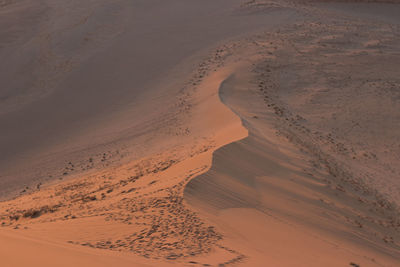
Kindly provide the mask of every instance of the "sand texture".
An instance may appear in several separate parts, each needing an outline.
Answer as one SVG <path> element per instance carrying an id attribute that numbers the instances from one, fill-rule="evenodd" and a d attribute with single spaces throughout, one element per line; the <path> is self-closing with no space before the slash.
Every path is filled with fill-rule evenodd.
<path id="1" fill-rule="evenodd" d="M 58 1 L 0 0 L 0 198 L 0 267 L 39 266 L 281 266 L 400 266 L 400 24 L 400 5 L 392 3 L 342 3 L 319 1 L 183 1 L 179 0 L 163 1 Z"/>

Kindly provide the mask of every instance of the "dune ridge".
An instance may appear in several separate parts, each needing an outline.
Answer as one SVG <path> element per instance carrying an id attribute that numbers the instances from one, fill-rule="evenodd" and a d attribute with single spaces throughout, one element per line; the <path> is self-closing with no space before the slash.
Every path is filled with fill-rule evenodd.
<path id="1" fill-rule="evenodd" d="M 187 131 L 192 133 L 188 143 L 143 159 L 86 176 L 63 181 L 55 185 L 44 185 L 37 191 L 0 204 L 2 211 L 0 215 L 4 239 L 11 239 L 13 243 L 24 242 L 22 237 L 30 237 L 32 242 L 46 242 L 50 244 L 42 248 L 44 252 L 54 250 L 59 246 L 66 248 L 80 246 L 85 249 L 74 254 L 55 252 L 55 256 L 44 259 L 36 254 L 29 255 L 18 265 L 29 262 L 43 266 L 53 266 L 65 257 L 72 257 L 79 265 L 94 257 L 110 262 L 108 253 L 96 252 L 95 254 L 87 253 L 88 248 L 127 252 L 118 264 L 125 266 L 136 260 L 137 255 L 150 259 L 147 264 L 155 264 L 152 260 L 173 261 L 176 265 L 195 261 L 213 265 L 242 261 L 243 255 L 218 243 L 222 237 L 215 229 L 187 207 L 183 201 L 183 190 L 187 182 L 194 177 L 206 171 L 211 165 L 212 152 L 219 147 L 245 137 L 247 133 L 240 120 L 232 111 L 220 102 L 218 92 L 220 86 L 230 74 L 231 67 L 216 67 L 226 50 L 219 48 L 214 56 L 215 63 L 209 62 L 202 64 L 189 91 L 183 91 L 182 95 L 188 104 L 182 117 L 191 122 L 187 126 Z M 2 257 L 10 267 L 17 251 L 10 249 L 2 251 Z M 122 252 L 110 253 L 112 258 Z M 157 266 L 164 264 L 169 265 L 168 262 L 158 262 Z M 182 135 L 170 138 L 182 139 Z M 64 261 L 65 267 L 72 262 Z M 219 69 L 213 73 L 212 68 Z M 147 262 L 142 259 L 137 262 Z M 193 83 L 198 84 L 195 89 Z"/>
<path id="2" fill-rule="evenodd" d="M 356 57 L 363 63 L 355 66 L 350 59 L 343 71 L 357 82 L 372 78 L 372 74 L 358 71 L 364 65 L 377 72 L 376 81 L 366 83 L 368 90 L 361 86 L 357 94 L 363 93 L 363 100 L 375 99 L 382 85 L 386 89 L 380 96 L 386 101 L 386 96 L 395 96 L 398 83 L 396 70 L 388 71 L 381 82 L 379 70 L 373 69 L 373 62 L 385 62 L 388 70 L 397 64 L 398 27 L 391 25 L 350 18 L 331 10 L 318 10 L 308 6 L 297 10 L 303 16 L 294 23 L 228 42 L 217 49 L 197 66 L 195 72 L 168 106 L 166 113 L 157 120 L 145 121 L 149 128 L 142 129 L 143 154 L 132 160 L 121 152 L 99 153 L 94 160 L 104 165 L 84 174 L 71 172 L 65 180 L 40 185 L 11 200 L 0 202 L 0 255 L 5 266 L 188 266 L 397 266 L 399 262 L 399 216 L 396 203 L 389 196 L 396 196 L 396 167 L 379 184 L 378 173 L 395 160 L 396 150 L 374 155 L 374 140 L 364 131 L 357 132 L 356 141 L 363 140 L 362 146 L 345 136 L 348 121 L 357 120 L 368 130 L 368 122 L 356 112 L 347 112 L 346 100 L 335 116 L 329 112 L 338 108 L 330 105 L 332 99 L 351 99 L 352 79 L 338 79 L 343 76 L 333 71 L 346 59 Z M 238 13 L 270 14 L 270 7 L 254 5 L 255 10 L 237 8 Z M 391 115 L 396 118 L 397 104 L 385 105 L 384 116 Z M 278 2 L 272 4 L 272 9 L 284 10 L 291 4 Z M 161 93 L 168 94 L 176 84 L 171 82 Z M 396 135 L 387 134 L 385 140 L 396 140 Z M 114 154 L 117 164 L 107 164 Z M 21 249 L 29 251 L 24 257 L 19 257 Z M 371 176 L 354 176 L 358 171 Z M 338 129 L 331 126 L 334 116 Z M 77 167 L 71 162 L 66 169 Z M 366 29 L 369 34 L 358 34 Z M 334 19 L 326 18 L 335 13 Z M 316 104 L 325 104 L 323 109 Z"/>
<path id="3" fill-rule="evenodd" d="M 157 143 L 161 135 L 168 139 L 167 124 L 171 125 L 169 132 L 181 131 L 184 136 L 185 130 L 174 127 L 179 91 L 202 59 L 221 42 L 276 25 L 297 18 L 290 9 L 279 12 L 270 12 L 268 16 L 256 16 L 251 13 L 235 13 L 241 0 L 201 1 L 171 0 L 167 2 L 156 0 L 147 1 L 109 0 L 89 1 L 35 0 L 7 1 L 0 11 L 0 77 L 2 84 L 0 91 L 0 150 L 0 195 L 3 199 L 21 192 L 35 190 L 37 184 L 62 179 L 79 174 L 84 175 L 111 165 L 116 166 L 122 161 L 137 160 L 145 154 L 157 153 L 151 143 Z"/>
<path id="4" fill-rule="evenodd" d="M 249 137 L 227 145 L 215 151 L 211 170 L 191 180 L 185 190 L 185 199 L 221 229 L 226 239 L 248 257 L 247 266 L 262 266 L 266 262 L 276 266 L 397 266 L 399 262 L 399 217 L 397 180 L 399 173 L 396 169 L 397 149 L 390 149 L 390 154 L 376 156 L 385 143 L 396 143 L 397 137 L 390 134 L 399 130 L 393 124 L 392 116 L 397 116 L 398 108 L 393 94 L 399 83 L 394 66 L 400 62 L 396 52 L 399 40 L 396 36 L 397 26 L 363 20 L 355 22 L 349 17 L 327 23 L 326 19 L 282 28 L 273 33 L 262 34 L 237 47 L 236 55 L 245 55 L 237 60 L 248 62 L 247 66 L 236 70 L 221 91 L 223 101 L 240 116 L 249 132 Z M 358 132 L 350 137 L 346 136 L 349 122 L 364 124 L 359 128 L 350 130 Z M 377 124 L 382 124 L 382 135 L 371 135 L 375 128 Z M 368 33 L 359 35 L 361 28 L 368 28 Z M 375 103 L 389 101 L 384 107 Z M 368 106 L 357 102 L 360 97 Z M 344 75 L 349 75 L 349 80 L 343 81 Z M 383 87 L 383 80 L 391 82 Z M 352 57 L 357 57 L 361 61 L 354 61 Z M 332 113 L 335 119 L 328 119 Z M 335 105 L 343 105 L 339 110 Z M 358 88 L 354 83 L 362 84 Z M 378 64 L 383 59 L 385 64 Z M 336 97 L 326 97 L 330 94 Z"/>

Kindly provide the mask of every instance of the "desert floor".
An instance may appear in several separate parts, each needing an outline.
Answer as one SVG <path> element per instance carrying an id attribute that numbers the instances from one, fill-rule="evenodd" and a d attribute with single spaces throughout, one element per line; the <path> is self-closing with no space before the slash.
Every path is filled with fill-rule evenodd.
<path id="1" fill-rule="evenodd" d="M 0 0 L 0 236 L 0 266 L 306 266 L 400 266 L 400 6 L 396 1 L 316 2 L 199 0 L 134 0 L 64 1 Z"/>

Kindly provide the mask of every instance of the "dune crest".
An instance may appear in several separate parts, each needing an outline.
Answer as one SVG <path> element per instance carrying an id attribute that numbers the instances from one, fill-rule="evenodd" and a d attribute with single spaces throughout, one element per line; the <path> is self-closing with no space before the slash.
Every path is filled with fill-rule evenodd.
<path id="1" fill-rule="evenodd" d="M 399 18 L 386 19 L 362 10 L 341 11 L 342 6 L 278 1 L 249 1 L 163 2 L 161 6 L 145 0 L 136 6 L 122 0 L 111 3 L 102 0 L 100 9 L 86 1 L 87 6 L 98 11 L 72 28 L 84 25 L 101 36 L 101 27 L 88 23 L 100 18 L 109 18 L 112 26 L 124 25 L 122 32 L 104 28 L 107 37 L 98 45 L 91 38 L 72 50 L 62 46 L 57 48 L 77 56 L 94 45 L 97 54 L 70 73 L 64 72 L 74 91 L 55 90 L 49 99 L 44 96 L 30 108 L 42 112 L 55 105 L 51 100 L 67 101 L 74 114 L 64 110 L 59 114 L 71 119 L 84 117 L 71 132 L 66 131 L 59 117 L 53 114 L 63 136 L 48 143 L 45 135 L 37 143 L 41 150 L 15 147 L 4 138 L 9 155 L 17 155 L 14 150 L 29 154 L 45 165 L 21 164 L 21 177 L 28 170 L 40 173 L 25 178 L 35 186 L 25 187 L 12 199 L 0 202 L 0 257 L 4 266 L 252 266 L 398 266 L 400 261 L 400 231 L 398 146 L 399 117 Z M 10 138 L 24 139 L 24 131 L 12 136 L 15 118 L 37 114 L 24 111 L 29 101 L 22 105 L 17 117 L 2 116 Z M 208 34 L 208 40 L 193 34 L 176 54 L 168 52 L 176 49 L 193 27 Z M 4 184 L 20 189 L 21 180 L 12 180 L 14 169 L 2 175 Z M 214 47 L 221 39 L 225 42 L 203 59 L 204 51 L 191 55 L 195 49 Z M 86 102 L 99 87 L 102 95 L 88 111 Z M 79 96 L 83 87 L 85 96 L 78 105 L 81 109 L 74 109 L 73 96 Z M 12 161 L 16 170 L 25 157 L 15 161 L 4 154 L 3 166 Z M 0 2 L 0 8 L 15 7 L 16 0 Z M 141 10 L 150 10 L 159 16 L 156 23 Z M 80 31 L 61 31 L 65 34 L 80 39 Z M 137 19 L 147 27 L 129 28 Z M 172 37 L 165 52 L 161 39 Z M 142 51 L 131 49 L 133 41 L 141 44 Z M 79 79 L 88 73 L 100 79 Z M 97 64 L 105 69 L 99 73 L 93 73 Z M 214 26 L 225 19 L 229 21 L 221 28 Z M 48 176 L 42 183 L 31 177 Z M 104 62 L 118 62 L 115 69 Z M 78 17 L 88 9 L 75 10 Z M 137 64 L 134 56 L 149 65 Z M 192 13 L 195 20 L 184 25 Z M 73 145 L 62 143 L 65 136 Z M 104 113 L 93 117 L 97 109 Z M 29 251 L 21 258 L 21 250 Z M 107 104 L 115 99 L 113 108 Z M 11 58 L 20 56 L 10 52 Z"/>
<path id="2" fill-rule="evenodd" d="M 200 262 L 213 265 L 229 261 L 237 261 L 241 259 L 241 255 L 219 244 L 221 236 L 215 229 L 187 207 L 183 200 L 183 190 L 187 182 L 194 177 L 208 170 L 211 165 L 212 152 L 217 148 L 247 136 L 247 130 L 243 127 L 239 118 L 228 108 L 220 102 L 218 89 L 232 72 L 232 66 L 219 68 L 213 62 L 203 64 L 196 76 L 198 85 L 182 93 L 182 96 L 192 103 L 180 119 L 190 122 L 186 128 L 190 135 L 187 143 L 134 162 L 83 177 L 79 177 L 53 185 L 45 185 L 37 191 L 0 204 L 2 230 L 0 234 L 3 240 L 11 240 L 15 246 L 3 251 L 1 256 L 10 264 L 18 251 L 12 251 L 25 243 L 24 238 L 29 236 L 30 242 L 25 246 L 39 246 L 38 252 L 45 253 L 53 252 L 55 256 L 47 259 L 37 256 L 36 252 L 26 256 L 25 260 L 37 265 L 52 266 L 65 257 L 72 257 L 80 266 L 94 257 L 106 265 L 114 261 L 122 266 L 131 265 L 138 255 L 150 259 L 143 264 L 154 264 L 153 260 L 165 260 L 183 264 L 201 254 Z M 102 249 L 92 254 L 90 248 Z M 121 251 L 127 253 L 118 261 Z M 181 135 L 170 138 L 181 139 Z M 211 68 L 218 68 L 214 73 Z M 72 262 L 65 261 L 66 266 Z M 82 246 L 82 250 L 75 249 Z M 61 253 L 66 248 L 67 252 Z"/>
<path id="3" fill-rule="evenodd" d="M 400 63 L 396 50 L 400 40 L 391 26 L 341 19 L 327 23 L 320 19 L 316 24 L 302 23 L 281 28 L 272 33 L 260 34 L 247 43 L 238 44 L 234 53 L 240 61 L 248 61 L 248 65 L 236 70 L 221 89 L 222 100 L 240 116 L 249 132 L 248 137 L 215 150 L 211 170 L 191 180 L 185 190 L 185 199 L 220 228 L 228 244 L 248 257 L 247 266 L 262 266 L 267 262 L 275 266 L 396 266 L 399 261 L 399 218 L 397 180 L 399 171 L 394 163 L 398 154 L 396 149 L 389 149 L 388 143 L 396 143 L 398 127 L 393 127 L 393 116 L 397 116 L 399 107 L 393 94 L 399 84 L 394 66 Z M 379 154 L 383 147 L 387 147 L 386 153 L 376 157 L 368 155 Z M 362 28 L 368 28 L 368 33 L 360 34 Z M 382 80 L 391 80 L 390 84 L 382 85 Z M 358 127 L 349 127 L 349 123 L 358 123 Z M 373 134 L 381 129 L 382 134 Z M 381 73 L 376 68 L 385 69 Z M 376 103 L 388 103 L 383 106 Z M 383 53 L 382 47 L 388 48 Z"/>

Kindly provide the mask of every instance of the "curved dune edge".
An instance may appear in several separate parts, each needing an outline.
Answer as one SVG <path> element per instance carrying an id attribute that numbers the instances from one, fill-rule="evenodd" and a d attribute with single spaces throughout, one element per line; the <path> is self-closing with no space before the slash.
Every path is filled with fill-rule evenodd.
<path id="1" fill-rule="evenodd" d="M 369 247 L 355 245 L 346 237 L 334 235 L 341 232 L 337 224 L 323 226 L 332 228 L 333 235 L 327 235 L 322 227 L 311 228 L 298 217 L 300 210 L 313 210 L 309 205 L 293 206 L 287 203 L 293 201 L 293 194 L 289 199 L 281 190 L 291 191 L 306 198 L 312 196 L 312 191 L 289 181 L 281 182 L 280 164 L 284 164 L 286 174 L 293 171 L 292 162 L 298 163 L 297 172 L 303 162 L 295 148 L 275 135 L 274 129 L 270 127 L 268 114 L 258 104 L 258 98 L 248 98 L 247 91 L 251 88 L 248 69 L 254 59 L 239 56 L 228 62 L 223 67 L 207 66 L 208 72 L 203 74 L 187 97 L 192 106 L 182 120 L 182 125 L 187 125 L 190 132 L 190 143 L 142 160 L 85 177 L 44 188 L 37 192 L 0 204 L 0 217 L 6 224 L 0 232 L 1 244 L 10 244 L 0 251 L 3 261 L 11 266 L 68 266 L 160 266 L 196 264 L 208 264 L 213 265 L 240 262 L 248 266 L 263 266 L 267 263 L 277 266 L 318 266 L 329 263 L 333 266 L 353 262 L 366 266 L 375 266 L 371 259 L 381 262 L 396 262 L 389 257 L 376 252 L 374 243 Z M 274 206 L 263 210 L 256 199 L 248 198 L 254 193 L 236 183 L 228 183 L 223 190 L 234 192 L 238 187 L 244 195 L 245 203 L 224 207 L 217 212 L 213 209 L 199 209 L 200 216 L 192 212 L 199 207 L 189 199 L 190 209 L 184 203 L 183 194 L 186 184 L 207 175 L 220 165 L 220 159 L 252 175 L 258 176 L 267 170 L 275 170 L 265 185 L 272 190 L 264 197 Z M 180 236 L 190 248 L 200 244 L 203 250 L 186 250 L 175 246 L 167 255 L 155 244 L 149 243 L 151 235 L 173 237 L 163 225 L 174 225 L 175 221 L 167 215 L 175 216 L 183 228 L 175 228 L 186 232 Z M 132 247 L 116 247 L 122 242 L 116 242 L 142 230 L 141 223 L 149 223 L 142 217 L 162 210 L 166 213 L 157 215 L 156 220 L 145 227 L 143 238 L 147 245 L 143 248 L 134 242 Z M 261 150 L 262 161 L 247 165 L 255 159 L 252 149 Z M 295 211 L 295 220 L 281 215 Z M 22 216 L 8 226 L 10 216 Z M 230 175 L 237 178 L 241 173 L 233 168 Z M 258 122 L 259 131 L 254 140 L 254 125 Z M 24 258 L 18 256 L 21 250 L 30 251 Z M 241 108 L 243 102 L 251 103 L 253 107 Z M 256 179 L 256 185 L 263 186 L 263 179 Z M 317 218 L 309 218 L 319 223 L 327 223 Z M 31 211 L 41 210 L 39 218 Z M 62 198 L 68 205 L 61 204 L 57 197 Z M 190 243 L 192 239 L 199 239 L 201 243 Z M 242 151 L 243 147 L 251 147 L 250 151 Z M 213 199 L 203 195 L 203 201 Z M 173 205 L 172 212 L 165 205 Z M 132 206 L 136 210 L 132 219 Z M 246 129 L 241 123 L 245 119 Z M 275 159 L 279 161 L 279 165 L 274 164 Z M 141 214 L 142 207 L 147 214 Z M 217 225 L 216 230 L 209 225 Z M 252 129 L 250 136 L 247 127 Z M 185 138 L 179 135 L 176 140 Z M 198 229 L 200 236 L 194 234 Z M 229 87 L 222 92 L 224 86 Z"/>
<path id="2" fill-rule="evenodd" d="M 201 66 L 198 74 L 181 97 L 178 120 L 184 134 L 173 134 L 169 140 L 157 140 L 154 145 L 169 143 L 180 144 L 165 151 L 161 148 L 158 154 L 115 168 L 43 188 L 39 191 L 11 201 L 0 203 L 0 222 L 4 226 L 0 233 L 0 243 L 5 244 L 10 243 L 9 249 L 0 250 L 3 262 L 11 266 L 63 266 L 99 266 L 98 260 L 110 265 L 127 266 L 145 265 L 156 266 L 203 264 L 217 265 L 242 261 L 243 266 L 320 266 L 346 266 L 352 263 L 367 266 L 385 265 L 395 266 L 399 259 L 391 256 L 397 253 L 395 248 L 381 242 L 370 241 L 370 236 L 357 230 L 358 226 L 352 217 L 345 217 L 353 207 L 366 207 L 344 194 L 338 195 L 346 202 L 336 202 L 335 195 L 326 194 L 323 182 L 303 170 L 306 158 L 284 138 L 277 136 L 270 115 L 258 94 L 251 95 L 247 94 L 256 84 L 249 84 L 250 78 L 248 69 L 252 60 L 241 54 L 223 66 L 209 62 Z M 241 192 L 241 201 L 225 201 L 210 208 L 208 204 L 196 213 L 186 205 L 182 194 L 188 181 L 196 181 L 211 174 L 221 181 L 222 191 Z M 221 103 L 218 90 L 225 86 L 232 86 L 234 94 L 222 94 L 225 104 Z M 26 258 L 19 257 L 21 250 L 33 251 Z M 210 195 L 202 195 L 202 203 L 213 200 Z M 250 185 L 243 186 L 242 178 L 249 178 Z M 247 51 L 252 51 L 250 46 L 244 45 Z M 236 116 L 228 106 L 241 115 Z M 241 117 L 249 131 L 242 125 Z M 189 199 L 189 204 L 198 205 Z M 254 191 L 252 187 L 263 189 Z"/>
<path id="3" fill-rule="evenodd" d="M 246 137 L 248 133 L 237 116 L 226 106 L 220 102 L 218 91 L 221 84 L 232 72 L 232 67 L 223 67 L 209 74 L 202 73 L 196 89 L 189 94 L 192 107 L 184 116 L 191 121 L 188 127 L 190 131 L 188 142 L 169 151 L 163 151 L 153 157 L 149 157 L 139 161 L 110 169 L 84 177 L 79 177 L 54 185 L 43 186 L 39 191 L 0 203 L 0 220 L 3 226 L 0 230 L 0 255 L 5 266 L 99 266 L 168 266 L 172 264 L 182 264 L 190 260 L 190 254 L 200 263 L 215 265 L 234 259 L 238 254 L 222 246 L 215 246 L 220 239 L 220 235 L 182 203 L 183 188 L 188 180 L 208 170 L 211 165 L 213 150 Z M 163 242 L 169 246 L 172 237 L 183 244 L 192 235 L 193 243 L 184 245 L 195 249 L 185 251 L 180 247 L 173 247 L 167 254 L 161 249 L 163 245 L 146 243 L 144 246 L 132 239 L 142 233 L 141 239 L 151 238 L 151 235 L 165 235 L 167 240 Z M 158 212 L 157 216 L 153 216 L 150 224 L 144 213 Z M 178 230 L 183 231 L 185 236 L 173 236 Z M 22 251 L 27 251 L 23 258 L 17 255 Z M 171 137 L 172 141 L 185 137 Z M 168 228 L 179 229 L 168 232 Z M 93 251 L 92 247 L 102 248 Z M 146 225 L 144 231 L 140 224 Z M 195 235 L 203 235 L 200 239 Z M 134 212 L 132 207 L 138 207 Z M 174 221 L 174 215 L 179 219 Z"/>
<path id="4" fill-rule="evenodd" d="M 276 136 L 275 130 L 270 123 L 271 117 L 261 110 L 256 98 L 248 95 L 248 77 L 242 68 L 228 85 L 231 96 L 227 97 L 227 105 L 233 109 L 245 106 L 239 113 L 251 113 L 243 117 L 249 130 L 250 135 L 216 149 L 213 153 L 212 167 L 206 172 L 197 176 L 189 182 L 185 189 L 185 199 L 224 234 L 224 245 L 240 252 L 246 266 L 263 266 L 267 263 L 273 266 L 346 266 L 352 263 L 362 266 L 395 266 L 399 259 L 398 251 L 388 246 L 371 235 L 362 236 L 342 221 L 340 208 L 347 217 L 347 210 L 323 189 L 323 185 L 318 176 L 325 177 L 320 173 L 308 174 L 302 169 L 306 166 L 307 156 L 284 139 Z M 324 205 L 324 202 L 340 206 L 335 208 Z"/>
<path id="5" fill-rule="evenodd" d="M 234 52 L 242 61 L 255 64 L 246 64 L 233 72 L 231 78 L 224 83 L 225 89 L 221 93 L 225 104 L 242 118 L 249 132 L 249 136 L 221 147 L 214 152 L 212 166 L 209 171 L 196 177 L 189 182 L 185 190 L 185 199 L 223 233 L 225 245 L 244 254 L 246 266 L 263 266 L 267 263 L 272 266 L 397 266 L 400 260 L 398 237 L 398 215 L 395 209 L 379 202 L 379 197 L 368 193 L 364 184 L 355 177 L 341 178 L 342 165 L 336 163 L 334 156 L 324 154 L 322 146 L 310 138 L 298 115 L 276 98 L 277 91 L 288 89 L 276 85 L 280 72 L 296 69 L 300 76 L 281 75 L 301 84 L 304 77 L 311 77 L 310 72 L 305 72 L 298 60 L 292 65 L 294 55 L 311 60 L 317 55 L 312 46 L 320 47 L 306 38 L 302 39 L 299 33 L 309 33 L 306 23 L 294 29 L 289 27 L 281 32 L 253 39 L 251 45 L 244 46 L 247 53 L 254 50 L 254 54 L 263 55 L 257 59 L 241 55 L 239 51 Z M 342 31 L 328 25 L 321 24 L 327 35 Z M 317 39 L 323 38 L 317 26 L 317 34 L 311 36 Z M 291 50 L 292 46 L 301 51 L 297 54 Z M 355 67 L 348 72 L 358 73 L 359 69 Z M 347 49 L 338 44 L 335 49 Z"/>

